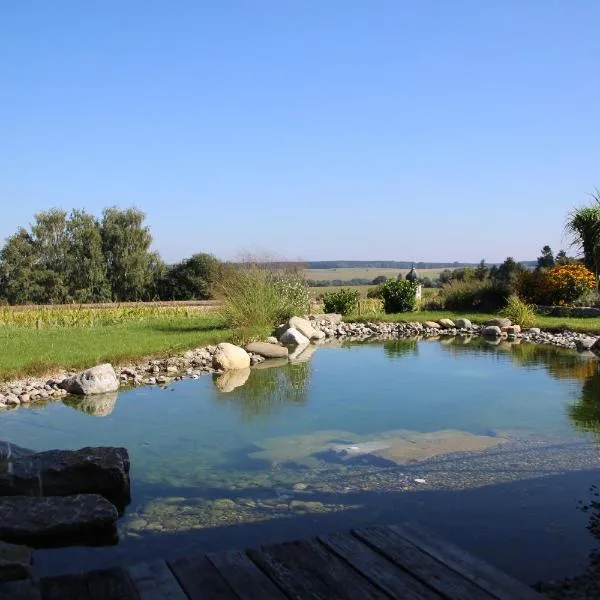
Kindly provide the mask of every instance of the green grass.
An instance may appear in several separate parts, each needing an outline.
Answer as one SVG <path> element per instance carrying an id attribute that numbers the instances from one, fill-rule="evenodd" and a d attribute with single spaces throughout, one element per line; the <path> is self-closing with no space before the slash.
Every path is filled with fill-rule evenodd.
<path id="1" fill-rule="evenodd" d="M 233 337 L 233 332 L 225 328 L 220 317 L 208 314 L 184 318 L 155 317 L 141 322 L 127 322 L 119 324 L 86 328 L 62 328 L 39 329 L 7 326 L 0 328 L 0 380 L 6 380 L 28 375 L 43 375 L 59 368 L 83 368 L 104 362 L 117 364 L 149 357 L 165 356 L 188 349 L 227 340 Z"/>
<path id="2" fill-rule="evenodd" d="M 415 312 L 377 315 L 377 317 L 361 317 L 354 315 L 346 316 L 345 321 L 356 321 L 360 322 L 369 321 L 401 322 L 418 321 L 422 322 L 430 320 L 437 321 L 442 318 L 449 318 L 453 320 L 460 317 L 468 319 L 477 324 L 482 324 L 499 315 L 482 313 L 471 313 L 447 311 L 417 311 Z M 566 329 L 579 332 L 600 335 L 600 317 L 586 318 L 575 318 L 557 317 L 536 315 L 534 326 L 551 331 L 561 331 Z"/>

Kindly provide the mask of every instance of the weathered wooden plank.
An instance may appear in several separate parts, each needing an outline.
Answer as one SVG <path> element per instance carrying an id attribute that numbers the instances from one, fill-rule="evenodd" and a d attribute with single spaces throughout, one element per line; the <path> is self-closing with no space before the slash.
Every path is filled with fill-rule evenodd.
<path id="1" fill-rule="evenodd" d="M 90 600 L 88 588 L 82 574 L 77 574 L 73 575 L 67 575 L 48 578 L 43 578 L 40 582 L 41 597 L 45 600 Z"/>
<path id="2" fill-rule="evenodd" d="M 348 534 L 319 535 L 318 540 L 337 555 L 346 561 L 355 569 L 374 584 L 395 599 L 408 600 L 440 600 L 442 596 L 426 586 L 407 572 L 399 568 L 387 559 L 353 536 Z"/>
<path id="3" fill-rule="evenodd" d="M 291 598 L 302 600 L 308 599 L 321 600 L 347 600 L 351 598 L 370 599 L 377 600 L 389 597 L 339 558 L 316 541 L 289 542 L 248 551 L 249 557 Z"/>
<path id="4" fill-rule="evenodd" d="M 126 568 L 127 573 L 132 581 L 140 600 L 187 600 L 187 596 L 180 586 L 177 580 L 164 561 L 152 561 L 152 562 L 135 565 Z"/>
<path id="5" fill-rule="evenodd" d="M 250 559 L 243 551 L 230 551 L 206 555 L 209 560 L 241 600 L 285 600 L 285 596 L 275 585 Z"/>
<path id="6" fill-rule="evenodd" d="M 482 588 L 491 593 L 500 600 L 540 600 L 544 597 L 521 582 L 514 579 L 507 574 L 486 563 L 438 536 L 424 527 L 410 523 L 402 526 L 391 526 L 390 529 L 428 554 L 473 581 Z"/>
<path id="7" fill-rule="evenodd" d="M 400 567 L 406 570 L 419 580 L 450 600 L 489 600 L 494 597 L 463 576 L 422 551 L 389 528 L 377 527 L 373 528 L 359 529 L 353 531 L 354 535 L 385 556 Z"/>
<path id="8" fill-rule="evenodd" d="M 240 598 L 225 581 L 210 561 L 205 557 L 182 557 L 171 561 L 167 561 L 168 566 L 174 574 L 183 590 L 191 600 L 237 600 Z"/>
<path id="9" fill-rule="evenodd" d="M 118 567 L 114 569 L 88 572 L 83 576 L 88 589 L 89 597 L 95 600 L 138 600 L 138 596 L 130 579 L 124 571 Z"/>

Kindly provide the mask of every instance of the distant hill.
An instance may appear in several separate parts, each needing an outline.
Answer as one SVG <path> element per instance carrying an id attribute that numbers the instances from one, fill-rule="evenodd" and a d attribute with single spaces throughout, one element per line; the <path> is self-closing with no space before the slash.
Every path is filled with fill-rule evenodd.
<path id="1" fill-rule="evenodd" d="M 479 263 L 449 262 L 418 262 L 414 263 L 411 261 L 350 261 L 341 260 L 337 261 L 313 261 L 305 263 L 307 269 L 328 269 L 351 268 L 381 268 L 404 269 L 410 269 L 413 263 L 416 269 L 451 269 L 469 267 L 475 267 Z M 537 261 L 521 261 L 522 265 L 528 267 L 536 267 Z M 490 266 L 496 263 L 486 263 Z"/>

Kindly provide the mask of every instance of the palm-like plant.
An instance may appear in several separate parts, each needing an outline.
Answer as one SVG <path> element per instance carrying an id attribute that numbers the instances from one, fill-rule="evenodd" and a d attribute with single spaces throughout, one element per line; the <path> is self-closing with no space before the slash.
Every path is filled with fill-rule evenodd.
<path id="1" fill-rule="evenodd" d="M 565 226 L 566 232 L 574 238 L 573 245 L 577 246 L 583 254 L 585 266 L 597 275 L 600 270 L 600 192 L 597 188 L 592 195 L 593 202 L 592 206 L 586 206 L 577 208 L 569 213 L 567 222 Z"/>

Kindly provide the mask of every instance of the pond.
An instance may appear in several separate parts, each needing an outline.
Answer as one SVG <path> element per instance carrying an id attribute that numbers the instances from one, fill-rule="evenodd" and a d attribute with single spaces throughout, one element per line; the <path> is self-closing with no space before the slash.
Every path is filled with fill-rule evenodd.
<path id="1" fill-rule="evenodd" d="M 455 338 L 447 340 L 399 340 L 364 344 L 325 345 L 302 355 L 304 362 L 271 367 L 266 362 L 251 370 L 249 378 L 206 376 L 160 388 L 140 388 L 98 403 L 67 400 L 0 413 L 0 438 L 32 449 L 77 448 L 89 445 L 125 446 L 131 455 L 132 501 L 119 523 L 119 542 L 116 546 L 35 551 L 36 573 L 46 575 L 182 555 L 244 547 L 362 526 L 416 521 L 528 583 L 574 575 L 584 570 L 598 543 L 587 530 L 590 514 L 581 508 L 592 499 L 590 489 L 600 474 L 597 433 L 600 381 L 597 358 L 551 347 Z"/>

